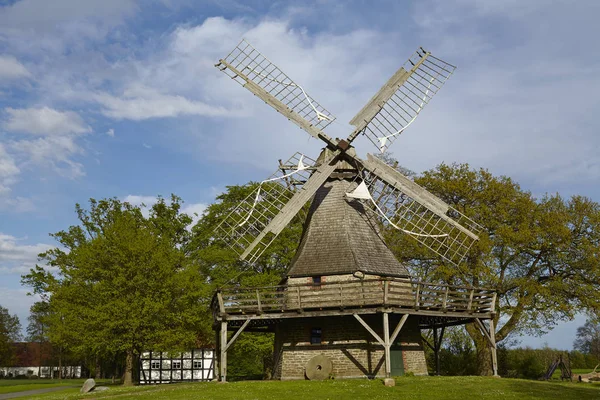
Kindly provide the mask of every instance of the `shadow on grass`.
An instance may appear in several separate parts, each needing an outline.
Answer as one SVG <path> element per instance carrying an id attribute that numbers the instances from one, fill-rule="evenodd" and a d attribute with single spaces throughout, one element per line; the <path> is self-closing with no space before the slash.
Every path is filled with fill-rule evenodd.
<path id="1" fill-rule="evenodd" d="M 514 393 L 522 395 L 523 398 L 538 399 L 554 399 L 567 400 L 600 399 L 600 388 L 598 385 L 583 383 L 559 383 L 530 381 L 506 379 L 507 387 Z"/>

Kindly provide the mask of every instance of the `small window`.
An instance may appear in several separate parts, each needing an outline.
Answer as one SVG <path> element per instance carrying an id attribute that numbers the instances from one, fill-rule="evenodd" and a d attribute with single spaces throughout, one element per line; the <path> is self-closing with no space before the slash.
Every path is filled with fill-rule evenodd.
<path id="1" fill-rule="evenodd" d="M 160 369 L 160 361 L 152 361 L 151 364 L 151 368 L 154 369 Z"/>
<path id="2" fill-rule="evenodd" d="M 312 282 L 314 286 L 320 286 L 321 284 L 321 276 L 315 276 L 313 277 L 312 278 Z"/>
<path id="3" fill-rule="evenodd" d="M 202 361 L 193 361 L 193 368 L 196 369 L 202 369 Z"/>
<path id="4" fill-rule="evenodd" d="M 172 369 L 181 369 L 181 361 L 179 360 L 173 360 L 172 363 Z"/>
<path id="5" fill-rule="evenodd" d="M 310 343 L 313 344 L 321 344 L 322 335 L 322 331 L 321 328 L 312 328 L 311 331 Z"/>

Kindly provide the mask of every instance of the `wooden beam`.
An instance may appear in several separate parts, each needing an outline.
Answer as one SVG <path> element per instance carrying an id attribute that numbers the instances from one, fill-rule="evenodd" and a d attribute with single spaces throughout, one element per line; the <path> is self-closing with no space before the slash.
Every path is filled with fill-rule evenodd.
<path id="1" fill-rule="evenodd" d="M 480 329 L 480 330 L 484 336 L 487 340 L 491 347 L 492 346 L 495 350 L 495 342 L 491 337 L 487 330 L 480 319 L 479 318 L 475 318 L 475 320 Z"/>
<path id="2" fill-rule="evenodd" d="M 385 347 L 385 343 L 383 339 L 365 322 L 358 314 L 354 313 L 353 315 L 378 342 L 380 344 Z"/>
<path id="3" fill-rule="evenodd" d="M 496 347 L 495 332 L 495 328 L 493 319 L 490 319 L 489 323 L 490 325 L 490 337 L 491 339 L 493 344 L 491 349 L 492 355 L 492 361 L 493 375 L 498 377 L 497 349 Z"/>
<path id="4" fill-rule="evenodd" d="M 222 315 L 223 315 L 226 313 L 223 300 L 221 290 L 217 291 L 217 296 L 219 307 L 219 309 Z"/>
<path id="5" fill-rule="evenodd" d="M 390 339 L 390 343 L 394 343 L 396 339 L 399 334 L 409 315 L 408 314 L 404 314 L 398 324 L 394 330 Z"/>
<path id="6" fill-rule="evenodd" d="M 226 353 L 229 348 L 243 331 L 247 326 L 250 322 L 252 318 L 248 318 L 243 324 L 235 333 L 232 337 L 226 344 L 224 350 Z"/>
<path id="7" fill-rule="evenodd" d="M 251 92 L 260 98 L 277 111 L 315 138 L 320 139 L 324 141 L 333 148 L 337 146 L 337 141 L 331 138 L 323 132 L 287 106 L 282 102 L 255 83 L 243 73 L 224 60 L 220 59 L 219 62 L 224 65 L 233 72 L 240 77 L 246 82 L 243 86 Z"/>
<path id="8" fill-rule="evenodd" d="M 433 345 L 430 344 L 428 340 L 425 336 L 421 335 L 421 338 L 424 343 L 433 351 L 435 351 L 435 349 Z"/>
<path id="9" fill-rule="evenodd" d="M 222 383 L 226 381 L 227 369 L 227 353 L 225 350 L 225 346 L 227 342 L 227 321 L 223 321 L 221 324 L 220 352 L 220 375 L 219 379 Z"/>
<path id="10" fill-rule="evenodd" d="M 341 152 L 335 151 L 331 159 L 321 165 L 317 169 L 302 187 L 285 205 L 280 211 L 246 249 L 240 257 L 241 260 L 244 260 L 269 232 L 278 235 L 288 224 L 300 210 L 310 199 L 318 189 L 327 179 L 336 168 L 337 162 L 332 162 Z"/>
<path id="11" fill-rule="evenodd" d="M 383 314 L 383 319 L 384 341 L 384 353 L 385 359 L 386 377 L 391 377 L 391 354 L 390 347 L 389 322 L 389 315 L 387 312 Z"/>
<path id="12" fill-rule="evenodd" d="M 393 95 L 420 66 L 430 54 L 430 53 L 425 52 L 424 56 L 412 67 L 410 71 L 406 71 L 404 67 L 400 67 L 388 80 L 360 111 L 354 116 L 350 122 L 350 124 L 357 127 L 347 140 L 350 142 L 356 137 L 381 110 L 387 102 Z"/>

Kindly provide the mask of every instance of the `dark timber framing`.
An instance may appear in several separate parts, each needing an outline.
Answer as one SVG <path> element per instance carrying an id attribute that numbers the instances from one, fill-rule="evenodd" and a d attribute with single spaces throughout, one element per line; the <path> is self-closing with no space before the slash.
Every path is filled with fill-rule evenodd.
<path id="1" fill-rule="evenodd" d="M 412 281 L 405 278 L 377 278 L 334 282 L 322 282 L 316 291 L 313 284 L 283 285 L 268 287 L 218 289 L 213 298 L 212 308 L 218 340 L 217 352 L 219 356 L 218 375 L 220 381 L 227 381 L 227 351 L 243 331 L 255 331 L 272 332 L 276 323 L 282 319 L 347 315 L 352 316 L 367 330 L 384 349 L 386 377 L 391 375 L 390 349 L 410 314 L 419 317 L 420 329 L 433 329 L 434 346 L 425 341 L 434 350 L 436 357 L 436 371 L 439 375 L 439 350 L 445 327 L 470 323 L 476 324 L 488 342 L 492 351 L 493 374 L 497 377 L 497 359 L 493 317 L 495 317 L 496 293 L 487 289 Z M 360 315 L 381 314 L 383 321 L 383 337 L 379 336 Z M 400 321 L 390 334 L 389 314 L 402 314 Z M 236 331 L 228 340 L 228 330 Z M 484 321 L 488 322 L 487 328 Z"/>

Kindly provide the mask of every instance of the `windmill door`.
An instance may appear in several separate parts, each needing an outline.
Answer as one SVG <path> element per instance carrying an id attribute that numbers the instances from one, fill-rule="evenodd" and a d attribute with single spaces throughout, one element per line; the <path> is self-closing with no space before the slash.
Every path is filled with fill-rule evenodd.
<path id="1" fill-rule="evenodd" d="M 400 376 L 404 375 L 404 364 L 402 355 L 402 351 L 400 348 L 396 348 L 392 347 L 390 350 L 391 356 L 391 376 Z"/>

